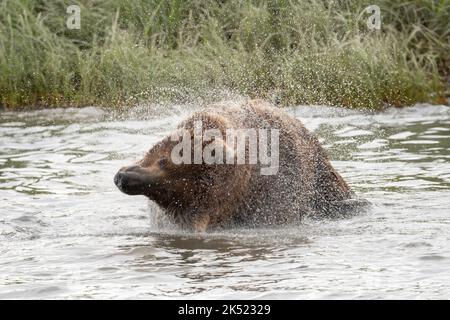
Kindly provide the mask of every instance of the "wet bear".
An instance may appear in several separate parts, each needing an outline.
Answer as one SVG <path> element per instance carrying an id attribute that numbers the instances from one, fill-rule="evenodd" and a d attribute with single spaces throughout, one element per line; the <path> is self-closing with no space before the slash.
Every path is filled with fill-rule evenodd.
<path id="1" fill-rule="evenodd" d="M 306 129 L 301 122 L 279 109 L 259 100 L 252 100 L 236 105 L 222 108 L 216 105 L 214 109 L 196 113 L 181 123 L 173 133 L 154 146 L 138 163 L 120 169 L 114 178 L 115 183 L 122 192 L 131 195 L 143 195 L 156 202 L 168 215 L 173 222 L 191 230 L 198 231 L 234 225 L 260 226 L 265 225 L 280 225 L 295 222 L 306 216 L 320 217 L 340 215 L 348 210 L 353 193 L 347 184 L 331 165 L 326 153 L 315 136 Z"/>

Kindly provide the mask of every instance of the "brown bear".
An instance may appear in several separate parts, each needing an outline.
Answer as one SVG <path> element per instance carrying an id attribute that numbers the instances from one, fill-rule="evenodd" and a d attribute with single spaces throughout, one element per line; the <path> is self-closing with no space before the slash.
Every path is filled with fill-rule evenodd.
<path id="1" fill-rule="evenodd" d="M 194 114 L 179 125 L 177 131 L 154 146 L 137 164 L 119 169 L 114 179 L 116 185 L 123 192 L 130 195 L 143 195 L 156 202 L 169 216 L 173 222 L 191 230 L 198 231 L 234 225 L 279 225 L 295 222 L 306 216 L 321 217 L 344 213 L 349 209 L 348 200 L 354 195 L 347 184 L 331 165 L 325 152 L 316 137 L 307 130 L 300 121 L 290 116 L 282 110 L 259 100 L 251 100 L 240 104 L 224 108 L 219 107 Z M 265 152 L 267 157 L 255 158 L 255 148 L 251 148 L 251 138 L 258 140 L 256 151 Z M 237 132 L 243 128 L 259 130 L 259 132 L 247 130 L 248 136 L 236 143 L 238 136 Z M 267 161 L 269 152 L 273 159 L 274 164 Z M 206 137 L 207 132 L 214 132 L 212 136 Z M 234 133 L 229 135 L 227 129 Z M 258 144 L 262 141 L 268 145 Z"/>

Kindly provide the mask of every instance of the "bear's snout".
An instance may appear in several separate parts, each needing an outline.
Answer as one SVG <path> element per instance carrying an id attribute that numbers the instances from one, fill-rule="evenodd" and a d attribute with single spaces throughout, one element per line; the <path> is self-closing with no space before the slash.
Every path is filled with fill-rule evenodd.
<path id="1" fill-rule="evenodd" d="M 114 182 L 115 184 L 119 189 L 120 190 L 124 192 L 123 190 L 124 185 L 123 184 L 124 177 L 123 173 L 119 171 L 119 173 L 118 171 L 114 177 Z"/>
<path id="2" fill-rule="evenodd" d="M 119 190 L 129 195 L 135 195 L 144 194 L 145 190 L 150 187 L 151 182 L 151 178 L 147 172 L 139 166 L 135 165 L 131 166 L 122 168 L 118 171 L 114 177 L 114 182 Z"/>

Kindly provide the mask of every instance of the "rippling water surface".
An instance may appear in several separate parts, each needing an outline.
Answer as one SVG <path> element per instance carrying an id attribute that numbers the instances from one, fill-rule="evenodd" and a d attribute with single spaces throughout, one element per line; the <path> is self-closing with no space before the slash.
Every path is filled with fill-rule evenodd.
<path id="1" fill-rule="evenodd" d="M 374 203 L 370 211 L 348 219 L 326 221 L 304 221 L 301 225 L 284 228 L 249 230 L 242 229 L 206 234 L 189 234 L 159 224 L 158 211 L 142 197 L 131 197 L 120 193 L 111 180 L 118 168 L 137 159 L 190 112 L 190 106 L 175 106 L 162 110 L 155 107 L 141 107 L 122 113 L 96 108 L 47 110 L 28 112 L 0 112 L 0 298 L 312 298 L 327 299 L 350 298 L 450 298 L 450 107 L 421 105 L 415 107 L 370 114 L 327 107 L 298 107 L 289 109 L 290 113 L 302 120 L 309 129 L 314 131 L 328 150 L 335 166 L 358 194 Z"/>

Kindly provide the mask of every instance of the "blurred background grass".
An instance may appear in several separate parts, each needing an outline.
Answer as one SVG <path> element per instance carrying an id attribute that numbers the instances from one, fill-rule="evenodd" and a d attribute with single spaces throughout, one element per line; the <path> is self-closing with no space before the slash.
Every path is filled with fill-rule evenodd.
<path id="1" fill-rule="evenodd" d="M 139 0 L 133 1 L 111 0 L 68 1 L 58 0 L 0 0 L 0 104 L 6 108 L 92 105 L 111 106 L 131 105 L 145 101 L 176 101 L 215 96 L 214 92 L 225 91 L 274 100 L 283 104 L 323 104 L 375 109 L 388 105 L 402 106 L 420 102 L 444 103 L 449 95 L 450 37 L 450 0 L 395 1 L 391 0 L 367 1 L 312 1 L 168 0 Z M 382 17 L 381 30 L 369 31 L 365 22 L 369 16 L 363 9 L 372 3 L 380 6 Z M 66 27 L 67 7 L 75 3 L 81 7 L 81 30 L 70 30 Z"/>

